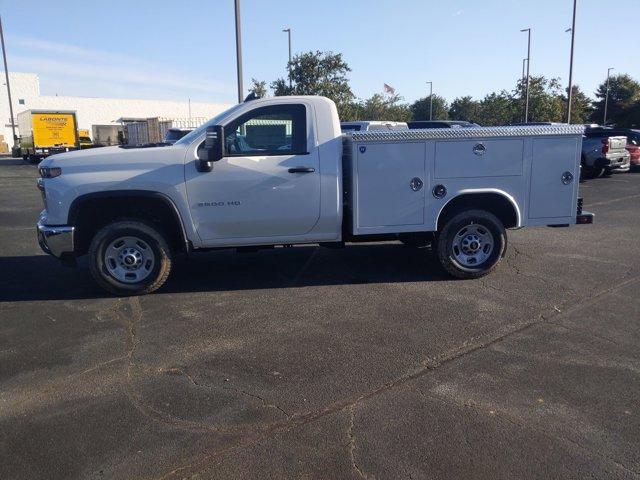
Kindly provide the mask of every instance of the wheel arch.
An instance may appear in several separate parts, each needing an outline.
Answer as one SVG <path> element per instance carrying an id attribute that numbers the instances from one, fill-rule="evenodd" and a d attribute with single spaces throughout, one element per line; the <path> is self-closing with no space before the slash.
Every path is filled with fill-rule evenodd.
<path id="1" fill-rule="evenodd" d="M 73 200 L 70 206 L 67 220 L 67 224 L 76 227 L 76 254 L 80 255 L 86 252 L 92 236 L 98 228 L 118 218 L 128 218 L 155 221 L 167 234 L 174 248 L 181 250 L 190 251 L 190 244 L 182 217 L 176 205 L 168 195 L 157 191 L 137 190 L 113 190 L 109 191 L 95 192 L 82 195 Z M 95 208 L 104 215 L 89 215 L 89 211 Z M 154 218 L 154 215 L 162 214 L 161 218 Z"/>
<path id="2" fill-rule="evenodd" d="M 506 228 L 517 228 L 522 226 L 522 217 L 520 209 L 517 202 L 513 196 L 503 190 L 492 188 L 484 189 L 467 189 L 459 191 L 456 195 L 447 201 L 438 211 L 436 225 L 438 230 L 440 230 L 445 220 L 453 214 L 465 209 L 480 208 L 489 211 L 498 217 L 502 222 Z"/>

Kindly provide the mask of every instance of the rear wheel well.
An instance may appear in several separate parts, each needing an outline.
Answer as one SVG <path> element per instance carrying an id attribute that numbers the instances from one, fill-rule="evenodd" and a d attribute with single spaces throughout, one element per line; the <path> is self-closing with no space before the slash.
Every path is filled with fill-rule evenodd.
<path id="1" fill-rule="evenodd" d="M 462 211 L 474 209 L 478 209 L 487 211 L 495 215 L 503 224 L 505 228 L 513 228 L 518 226 L 518 215 L 516 209 L 511 201 L 505 196 L 501 194 L 492 192 L 462 194 L 447 203 L 440 213 L 438 219 L 437 230 L 441 231 L 446 221 Z"/>
<path id="2" fill-rule="evenodd" d="M 117 220 L 127 219 L 144 221 L 158 229 L 165 237 L 171 249 L 175 251 L 185 250 L 186 241 L 179 216 L 172 203 L 161 195 L 155 196 L 139 195 L 119 195 L 115 196 L 105 196 L 91 197 L 79 200 L 72 206 L 69 223 L 75 227 L 75 255 L 79 256 L 87 253 L 92 239 L 101 228 Z"/>

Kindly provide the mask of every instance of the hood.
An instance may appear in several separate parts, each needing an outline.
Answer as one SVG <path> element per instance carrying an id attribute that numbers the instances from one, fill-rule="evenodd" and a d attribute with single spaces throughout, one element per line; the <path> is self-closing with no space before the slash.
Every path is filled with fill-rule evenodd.
<path id="1" fill-rule="evenodd" d="M 153 164 L 164 165 L 168 163 L 182 162 L 184 159 L 185 147 L 181 145 L 166 146 L 143 148 L 122 148 L 118 146 L 104 147 L 71 151 L 49 156 L 39 164 L 43 167 L 62 167 L 65 172 L 82 171 L 92 171 L 138 168 L 143 169 L 153 168 Z"/>

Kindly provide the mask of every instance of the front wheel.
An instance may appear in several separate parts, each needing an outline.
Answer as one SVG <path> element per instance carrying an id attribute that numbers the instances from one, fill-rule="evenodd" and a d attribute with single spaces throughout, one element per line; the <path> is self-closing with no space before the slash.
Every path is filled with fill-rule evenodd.
<path id="1" fill-rule="evenodd" d="M 506 250 L 507 240 L 505 228 L 502 223 L 495 215 L 483 210 L 470 210 L 456 214 L 446 221 L 438 236 L 436 245 L 438 260 L 446 271 L 454 277 L 462 279 L 469 279 L 482 277 L 490 272 L 496 267 Z"/>
<path id="2" fill-rule="evenodd" d="M 107 291 L 120 296 L 139 295 L 153 292 L 162 286 L 168 277 L 171 269 L 172 261 L 171 251 L 163 235 L 152 225 L 138 221 L 118 221 L 103 227 L 94 237 L 89 248 L 90 270 L 92 275 L 98 284 Z"/>

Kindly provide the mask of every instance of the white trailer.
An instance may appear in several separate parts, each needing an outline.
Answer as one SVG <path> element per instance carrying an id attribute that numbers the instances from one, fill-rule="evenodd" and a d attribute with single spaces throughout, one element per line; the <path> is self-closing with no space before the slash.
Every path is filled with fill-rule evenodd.
<path id="1" fill-rule="evenodd" d="M 67 261 L 88 253 L 91 272 L 100 286 L 118 295 L 148 293 L 162 286 L 170 271 L 173 257 L 177 252 L 191 253 L 214 248 L 255 248 L 310 243 L 339 248 L 351 242 L 398 240 L 408 244 L 431 243 L 444 269 L 456 278 L 478 278 L 493 270 L 507 251 L 506 229 L 540 225 L 563 226 L 593 222 L 593 214 L 584 212 L 577 192 L 583 127 L 565 125 L 486 128 L 356 132 L 351 135 L 342 135 L 335 103 L 323 97 L 291 96 L 249 101 L 227 110 L 170 146 L 131 148 L 109 147 L 51 156 L 40 165 L 40 185 L 46 205 L 38 224 L 38 238 L 43 250 Z"/>

